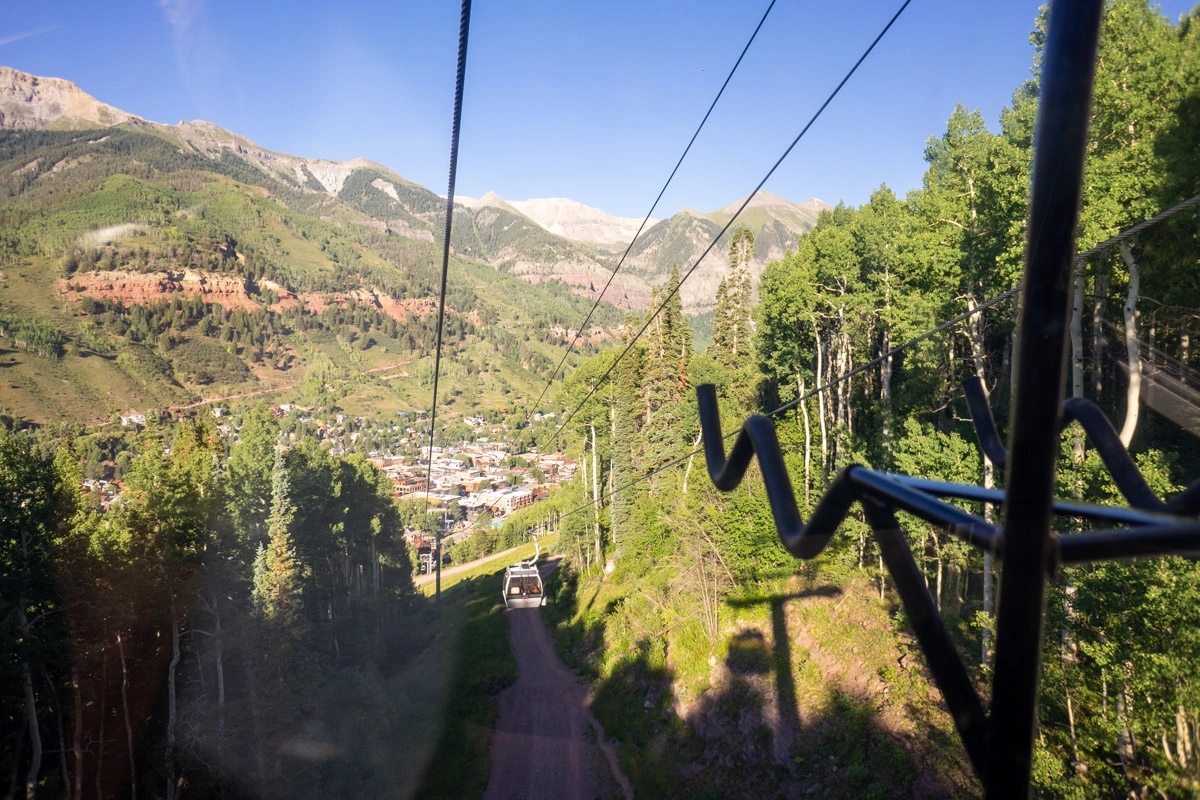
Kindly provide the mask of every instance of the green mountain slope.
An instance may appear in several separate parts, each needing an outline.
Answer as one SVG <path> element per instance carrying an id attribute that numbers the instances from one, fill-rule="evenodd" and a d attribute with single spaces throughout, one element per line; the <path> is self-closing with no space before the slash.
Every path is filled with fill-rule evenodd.
<path id="1" fill-rule="evenodd" d="M 130 408 L 185 406 L 204 398 L 268 395 L 335 400 L 348 409 L 379 412 L 424 407 L 429 403 L 440 256 L 432 231 L 438 198 L 391 175 L 388 184 L 406 203 L 390 210 L 397 225 L 381 224 L 364 210 L 372 201 L 395 199 L 371 184 L 388 178 L 372 168 L 351 173 L 342 185 L 343 200 L 289 182 L 225 148 L 214 159 L 139 122 L 102 130 L 0 131 L 0 404 L 7 411 L 42 423 L 67 418 L 101 420 Z M 536 286 L 458 256 L 452 260 L 448 304 L 444 399 L 450 404 L 518 406 L 558 361 L 565 331 L 584 317 L 589 303 L 559 283 Z M 616 326 L 620 313 L 606 305 L 596 318 L 599 325 Z"/>

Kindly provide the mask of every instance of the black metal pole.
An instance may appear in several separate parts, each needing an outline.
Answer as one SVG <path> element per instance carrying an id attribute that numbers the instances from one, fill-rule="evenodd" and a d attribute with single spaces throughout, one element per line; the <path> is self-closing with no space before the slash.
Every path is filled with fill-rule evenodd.
<path id="1" fill-rule="evenodd" d="M 1038 694 L 1046 575 L 1051 547 L 1050 525 L 1066 361 L 1066 333 L 1070 307 L 1075 237 L 1099 31 L 1104 0 L 1054 0 L 1042 76 L 1029 212 L 1025 275 L 1023 285 L 1010 432 L 1004 531 L 1005 550 L 997 617 L 996 650 L 984 796 L 992 800 L 1029 797 Z"/>
<path id="2" fill-rule="evenodd" d="M 986 719 L 981 701 L 959 657 L 944 621 L 906 542 L 893 510 L 872 500 L 864 500 L 863 509 L 903 604 L 905 611 L 938 686 L 942 693 L 967 752 L 977 773 L 984 768 Z"/>

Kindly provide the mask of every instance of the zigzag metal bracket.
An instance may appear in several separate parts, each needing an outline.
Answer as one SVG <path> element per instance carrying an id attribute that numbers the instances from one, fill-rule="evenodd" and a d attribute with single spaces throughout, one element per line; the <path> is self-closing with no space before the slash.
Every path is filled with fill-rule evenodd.
<path id="1" fill-rule="evenodd" d="M 696 387 L 708 475 L 718 489 L 729 492 L 738 486 L 756 455 L 781 543 L 795 557 L 808 560 L 823 552 L 856 501 L 860 503 L 937 684 L 944 697 L 977 774 L 985 776 L 988 717 L 897 522 L 895 511 L 904 511 L 937 526 L 977 548 L 1003 558 L 1005 538 L 1001 528 L 946 501 L 950 498 L 1003 505 L 1005 492 L 885 473 L 852 464 L 841 471 L 820 499 L 807 524 L 802 520 L 772 420 L 756 414 L 745 421 L 729 454 L 725 454 L 716 391 L 712 384 Z M 1118 483 L 1135 508 L 1120 508 L 1059 501 L 1052 504 L 1055 515 L 1132 527 L 1054 537 L 1050 570 L 1058 564 L 1165 554 L 1200 554 L 1200 522 L 1162 512 L 1191 513 L 1200 495 L 1200 481 L 1166 504 L 1152 493 L 1101 411 L 1091 403 L 1068 401 L 1065 418 L 1079 420 L 1097 444 L 1109 469 L 1122 474 Z M 964 386 L 984 452 L 997 463 L 1005 464 L 1006 455 L 979 383 Z"/>
<path id="2" fill-rule="evenodd" d="M 1121 493 L 1133 508 L 1176 515 L 1193 516 L 1200 514 L 1200 478 L 1193 482 L 1187 489 L 1168 501 L 1161 500 L 1150 488 L 1113 427 L 1098 405 L 1084 398 L 1070 398 L 1063 403 L 1062 429 L 1072 422 L 1078 421 L 1093 444 Z M 1007 463 L 1008 453 L 1001 441 L 980 378 L 972 377 L 962 384 L 976 433 L 983 451 L 996 466 L 1003 469 Z"/>
<path id="3" fill-rule="evenodd" d="M 1200 509 L 1200 484 L 1167 502 L 1154 495 L 1099 410 L 1086 402 L 1062 400 L 1072 270 L 1103 0 L 1053 0 L 1044 54 L 1026 228 L 1027 238 L 1014 367 L 1009 451 L 1001 442 L 981 391 L 967 390 L 984 450 L 995 462 L 1005 464 L 1006 488 L 1000 492 L 881 473 L 857 465 L 843 469 L 821 499 L 807 525 L 801 519 L 772 423 L 761 415 L 745 420 L 728 460 L 723 448 L 715 390 L 710 386 L 697 389 L 709 473 L 718 488 L 729 491 L 740 482 L 753 456 L 757 455 L 781 541 L 797 557 L 810 558 L 824 550 L 854 502 L 860 502 L 938 686 L 942 692 L 988 800 L 1028 797 L 1032 776 L 1047 576 L 1060 564 L 1154 555 L 1200 553 L 1200 522 L 1193 517 Z M 909 512 L 1002 559 L 990 707 L 986 714 L 896 521 L 896 510 Z M 1113 508 L 1055 501 L 1053 493 L 1063 417 L 1081 422 L 1132 508 Z M 1060 536 L 1051 530 L 1054 516 L 1070 516 L 1123 528 Z M 1003 529 L 950 504 L 948 497 L 1002 505 Z"/>

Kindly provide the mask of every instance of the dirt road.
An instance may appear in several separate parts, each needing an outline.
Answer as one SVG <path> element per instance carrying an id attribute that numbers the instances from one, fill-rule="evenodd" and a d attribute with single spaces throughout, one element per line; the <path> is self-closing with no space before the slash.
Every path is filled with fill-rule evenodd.
<path id="1" fill-rule="evenodd" d="M 588 691 L 584 682 L 558 660 L 548 630 L 537 609 L 509 610 L 510 640 L 518 665 L 517 681 L 498 695 L 499 713 L 491 750 L 491 771 L 484 800 L 589 800 L 623 796 L 628 800 L 633 800 L 632 787 L 617 763 L 615 746 L 604 741 L 603 732 L 587 707 Z M 543 576 L 554 569 L 556 561 L 542 566 Z"/>

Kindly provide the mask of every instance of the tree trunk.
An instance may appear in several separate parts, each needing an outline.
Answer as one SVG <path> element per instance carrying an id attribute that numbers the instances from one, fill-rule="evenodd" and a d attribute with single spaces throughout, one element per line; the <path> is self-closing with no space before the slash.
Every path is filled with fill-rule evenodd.
<path id="1" fill-rule="evenodd" d="M 176 738 L 177 698 L 176 693 L 176 673 L 180 658 L 180 642 L 179 631 L 180 623 L 177 613 L 174 591 L 168 585 L 169 604 L 171 627 L 172 659 L 169 663 L 167 679 L 168 689 L 168 716 L 166 730 L 167 746 L 164 758 L 167 773 L 166 800 L 174 800 L 176 792 L 176 772 L 175 768 L 177 743 Z"/>
<path id="2" fill-rule="evenodd" d="M 73 726 L 72 751 L 74 755 L 75 765 L 71 795 L 72 800 L 82 800 L 83 759 L 84 755 L 82 744 L 83 715 L 83 705 L 78 672 L 73 669 L 72 674 L 72 682 L 74 713 Z"/>
<path id="3" fill-rule="evenodd" d="M 601 541 L 601 533 L 599 517 L 601 509 L 598 487 L 598 467 L 595 426 L 591 424 L 592 462 L 593 503 L 595 511 L 594 526 L 594 534 L 595 556 L 598 564 L 603 568 Z"/>
<path id="4" fill-rule="evenodd" d="M 1103 362 L 1105 350 L 1103 326 L 1105 318 L 1105 314 L 1109 277 L 1107 273 L 1101 273 L 1096 276 L 1094 285 L 1093 302 L 1092 335 L 1092 363 L 1094 398 L 1099 402 L 1103 386 Z"/>
<path id="5" fill-rule="evenodd" d="M 222 777 L 226 773 L 224 761 L 225 705 L 225 685 L 222 630 L 221 625 L 221 618 L 217 608 L 217 600 L 214 593 L 212 608 L 215 621 L 214 634 L 214 641 L 216 665 L 218 718 L 217 735 L 217 758 L 218 772 Z"/>
<path id="6" fill-rule="evenodd" d="M 981 314 L 975 313 L 969 319 L 967 329 L 975 375 L 980 381 L 986 398 L 991 399 L 987 388 L 983 320 Z M 994 610 L 993 597 L 993 574 L 994 566 L 991 552 L 985 549 L 983 561 L 983 611 L 988 620 L 992 618 Z M 984 625 L 981 635 L 981 663 L 986 665 L 991 663 L 991 625 Z M 984 453 L 982 459 L 983 485 L 985 489 L 994 489 L 994 464 Z M 994 512 L 992 504 L 986 502 L 983 506 L 983 516 L 988 523 L 992 523 Z M 973 311 L 978 307 L 974 294 L 968 294 L 968 311 Z"/>
<path id="7" fill-rule="evenodd" d="M 69 798 L 71 784 L 68 763 L 68 751 L 66 744 L 63 704 L 49 676 L 44 674 L 44 678 L 54 699 L 60 761 L 60 771 L 64 788 Z"/>
<path id="8" fill-rule="evenodd" d="M 105 762 L 105 738 L 107 714 L 107 692 L 108 686 L 107 675 L 108 671 L 107 642 L 108 629 L 105 622 L 105 630 L 101 647 L 101 678 L 99 696 L 99 711 L 98 744 L 96 763 L 96 785 L 97 797 L 104 797 L 103 786 L 103 766 Z"/>
<path id="9" fill-rule="evenodd" d="M 827 392 L 824 388 L 824 379 L 822 345 L 819 327 L 815 319 L 813 321 L 816 345 L 816 374 L 819 424 L 821 435 L 822 469 L 823 476 L 828 467 L 828 448 L 827 429 L 825 411 L 825 396 Z"/>
<path id="10" fill-rule="evenodd" d="M 1177 756 L 1181 767 L 1186 769 L 1193 754 L 1192 741 L 1183 704 L 1178 704 L 1175 715 L 1176 729 L 1176 746 Z"/>
<path id="11" fill-rule="evenodd" d="M 940 613 L 943 609 L 943 561 L 942 548 L 940 543 L 935 536 L 936 568 L 936 607 Z"/>
<path id="12" fill-rule="evenodd" d="M 588 441 L 585 433 L 582 455 L 580 460 L 582 488 L 584 500 L 590 502 L 589 494 L 588 467 L 588 460 L 587 447 Z M 585 559 L 581 558 L 581 563 L 586 564 L 585 570 L 590 574 L 590 559 Z M 581 552 L 586 552 L 586 548 L 584 548 L 580 544 Z"/>
<path id="13" fill-rule="evenodd" d="M 846 385 L 845 381 L 838 380 L 834 391 L 835 403 L 834 413 L 835 427 L 835 434 L 833 464 L 837 464 L 843 456 L 844 450 L 844 443 L 847 427 L 845 418 L 846 394 Z M 838 330 L 836 336 L 836 366 L 831 367 L 831 380 L 845 374 L 845 325 L 843 308 L 838 309 Z"/>
<path id="14" fill-rule="evenodd" d="M 1119 727 L 1117 739 L 1117 750 L 1123 770 L 1127 778 L 1131 778 L 1136 766 L 1136 741 L 1130 723 L 1133 716 L 1132 697 L 1128 689 L 1124 685 L 1117 694 L 1116 701 Z"/>
<path id="15" fill-rule="evenodd" d="M 993 615 L 993 572 L 994 568 L 992 555 L 990 551 L 984 550 L 982 583 L 983 581 L 983 612 L 989 621 Z M 985 625 L 982 630 L 981 657 L 981 664 L 986 665 L 990 664 L 992 656 L 991 645 L 992 636 L 990 626 Z"/>
<path id="16" fill-rule="evenodd" d="M 32 800 L 36 796 L 37 780 L 41 768 L 42 746 L 36 708 L 36 700 L 32 680 L 31 671 L 27 661 L 23 660 L 21 664 L 22 682 L 23 686 L 27 727 L 32 746 L 30 763 L 25 782 L 25 793 L 27 800 Z M 27 627 L 27 622 L 23 606 L 17 608 L 23 627 Z"/>
<path id="17" fill-rule="evenodd" d="M 1180 372 L 1180 380 L 1182 384 L 1187 384 L 1189 380 L 1190 336 L 1188 319 L 1181 322 L 1180 345 L 1180 359 L 1181 363 Z"/>
<path id="18" fill-rule="evenodd" d="M 683 479 L 682 486 L 681 496 L 686 497 L 689 476 L 693 465 L 694 457 L 694 452 L 700 444 L 703 435 L 701 430 L 697 436 L 691 447 L 691 451 L 693 451 L 693 455 L 689 456 Z M 614 547 L 616 544 L 616 532 L 614 523 L 613 530 L 613 535 Z M 610 471 L 610 479 L 612 474 Z"/>
<path id="19" fill-rule="evenodd" d="M 847 330 L 843 326 L 843 351 L 844 355 L 841 375 L 848 376 L 841 382 L 845 385 L 844 404 L 845 435 L 847 439 L 853 436 L 853 424 L 851 400 L 853 389 L 853 379 L 850 375 L 853 369 L 853 348 Z"/>
<path id="20" fill-rule="evenodd" d="M 127 743 L 127 750 L 130 772 L 131 799 L 136 800 L 137 792 L 136 762 L 133 744 L 133 736 L 128 699 L 128 676 L 127 663 L 123 647 L 122 637 L 118 631 L 116 636 L 122 672 L 122 685 L 121 692 Z"/>
<path id="21" fill-rule="evenodd" d="M 30 766 L 26 778 L 26 798 L 30 800 L 35 797 L 38 776 L 40 772 L 42 755 L 42 745 L 37 714 L 36 699 L 32 679 L 32 672 L 27 656 L 22 655 L 21 669 L 27 727 L 32 746 Z M 26 642 L 30 641 L 31 627 L 25 609 L 24 597 L 19 595 L 17 605 L 18 620 Z"/>
<path id="22" fill-rule="evenodd" d="M 1076 732 L 1075 715 L 1074 717 L 1072 699 L 1069 685 L 1065 686 L 1066 708 L 1068 716 L 1069 731 L 1073 756 L 1073 761 L 1078 762 L 1081 760 L 1078 748 Z"/>
<path id="23" fill-rule="evenodd" d="M 882 410 L 882 440 L 887 460 L 886 468 L 892 468 L 893 445 L 892 433 L 893 421 L 892 399 L 890 386 L 893 368 L 892 357 L 888 354 L 891 349 L 891 343 L 890 328 L 885 326 L 882 332 L 881 347 L 883 357 L 880 367 L 880 395 Z"/>
<path id="24" fill-rule="evenodd" d="M 18 789 L 20 778 L 20 767 L 21 757 L 27 733 L 27 726 L 18 726 L 17 739 L 11 755 L 12 760 L 10 774 L 10 788 L 8 794 L 9 799 L 18 797 Z"/>
<path id="25" fill-rule="evenodd" d="M 1129 281 L 1126 302 L 1124 308 L 1125 338 L 1128 366 L 1127 406 L 1125 419 L 1119 437 L 1122 444 L 1128 449 L 1137 426 L 1140 408 L 1141 371 L 1138 344 L 1137 317 L 1137 304 L 1140 287 L 1140 271 L 1128 240 L 1120 242 L 1120 250 L 1129 272 Z"/>
<path id="26" fill-rule="evenodd" d="M 1081 260 L 1076 263 L 1076 272 L 1070 325 L 1072 392 L 1072 397 L 1081 399 L 1084 395 L 1084 364 L 1082 322 L 1082 310 L 1084 299 L 1085 274 L 1084 269 L 1085 262 Z M 1077 429 L 1077 434 L 1074 438 L 1073 447 L 1074 460 L 1077 467 L 1082 464 L 1084 457 L 1084 441 L 1082 432 Z"/>
<path id="27" fill-rule="evenodd" d="M 805 497 L 806 503 L 809 502 L 811 483 L 811 437 L 809 413 L 805 396 L 805 380 L 798 375 L 799 404 L 803 421 L 805 447 L 804 451 Z"/>
<path id="28" fill-rule="evenodd" d="M 1070 326 L 1072 378 L 1072 397 L 1083 397 L 1083 362 L 1082 309 L 1084 300 L 1085 276 L 1084 268 L 1086 261 L 1077 261 L 1075 268 L 1076 272 Z"/>
<path id="29" fill-rule="evenodd" d="M 612 506 L 614 492 L 615 472 L 615 456 L 617 436 L 616 429 L 615 403 L 610 401 L 610 466 L 608 478 L 609 486 L 610 520 L 610 526 L 614 551 L 614 558 L 620 555 L 620 551 L 616 521 L 613 517 Z M 686 472 L 683 485 L 684 495 L 686 493 L 687 476 Z M 689 459 L 689 472 L 691 464 L 691 459 Z M 696 441 L 699 442 L 699 434 Z"/>

